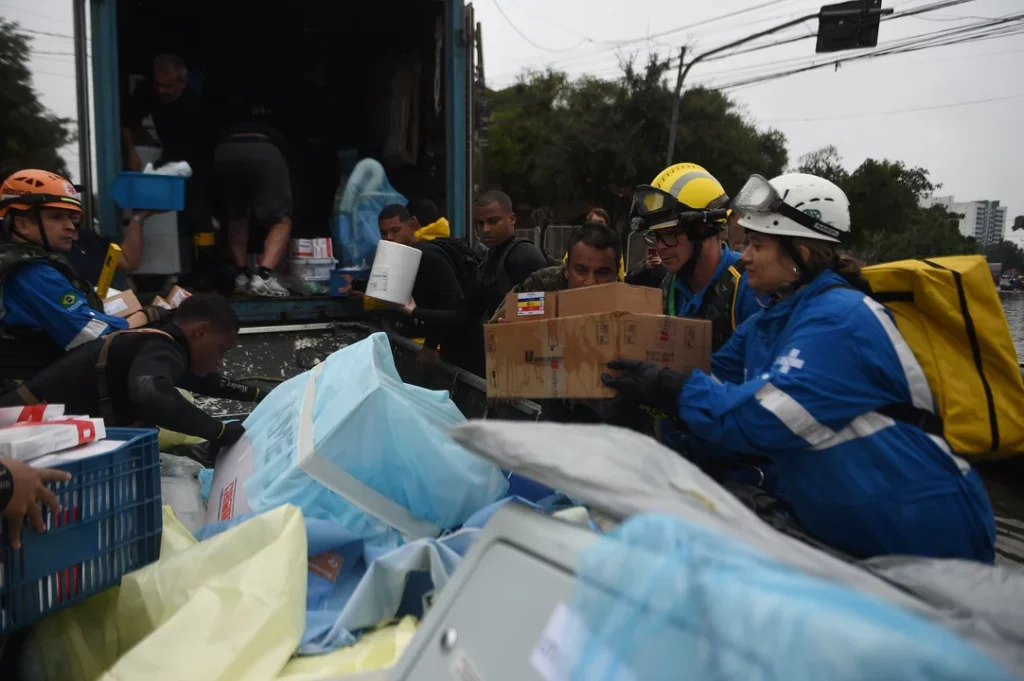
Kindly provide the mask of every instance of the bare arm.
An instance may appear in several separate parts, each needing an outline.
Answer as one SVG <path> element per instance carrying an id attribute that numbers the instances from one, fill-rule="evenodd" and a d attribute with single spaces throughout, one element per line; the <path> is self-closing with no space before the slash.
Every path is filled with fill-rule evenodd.
<path id="1" fill-rule="evenodd" d="M 136 270 L 141 265 L 142 247 L 142 224 L 133 216 L 125 229 L 124 238 L 121 244 L 121 253 L 117 268 L 129 272 Z"/>

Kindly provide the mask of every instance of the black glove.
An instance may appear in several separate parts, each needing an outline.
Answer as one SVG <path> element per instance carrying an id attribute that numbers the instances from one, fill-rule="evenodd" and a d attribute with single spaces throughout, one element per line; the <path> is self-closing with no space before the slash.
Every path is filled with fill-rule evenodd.
<path id="1" fill-rule="evenodd" d="M 246 432 L 241 422 L 236 421 L 224 424 L 222 431 L 216 442 L 219 448 L 229 447 L 237 442 Z"/>
<path id="2" fill-rule="evenodd" d="M 143 309 L 147 319 L 147 325 L 157 324 L 161 324 L 165 323 L 171 319 L 171 311 L 165 308 L 157 306 L 146 306 Z"/>
<path id="3" fill-rule="evenodd" d="M 626 404 L 648 406 L 668 418 L 678 418 L 678 398 L 683 385 L 690 376 L 651 362 L 624 359 L 609 362 L 607 367 L 621 373 L 617 376 L 602 374 L 602 383 L 617 391 L 619 400 Z"/>

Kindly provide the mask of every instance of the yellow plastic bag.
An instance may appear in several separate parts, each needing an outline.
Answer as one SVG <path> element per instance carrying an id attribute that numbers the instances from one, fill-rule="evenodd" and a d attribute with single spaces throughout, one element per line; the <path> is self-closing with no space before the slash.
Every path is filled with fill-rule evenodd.
<path id="1" fill-rule="evenodd" d="M 295 657 L 287 664 L 278 677 L 278 681 L 317 681 L 348 674 L 388 669 L 395 665 L 410 643 L 416 631 L 418 621 L 413 617 L 407 616 L 396 623 L 388 624 L 364 634 L 355 645 L 337 650 L 323 655 L 306 657 Z"/>
<path id="2" fill-rule="evenodd" d="M 274 680 L 298 647 L 305 624 L 307 556 L 305 527 L 301 512 L 293 506 L 281 506 L 199 544 L 165 506 L 160 561 L 124 577 L 120 585 L 39 623 L 35 631 L 48 679 L 64 681 L 188 680 L 193 681 Z"/>
<path id="3" fill-rule="evenodd" d="M 275 678 L 298 646 L 305 624 L 307 554 L 305 528 L 301 512 L 288 504 L 255 517 L 219 535 L 129 575 L 122 580 L 117 611 L 119 648 L 128 652 L 101 678 L 105 681 L 189 679 L 193 681 L 237 681 Z"/>

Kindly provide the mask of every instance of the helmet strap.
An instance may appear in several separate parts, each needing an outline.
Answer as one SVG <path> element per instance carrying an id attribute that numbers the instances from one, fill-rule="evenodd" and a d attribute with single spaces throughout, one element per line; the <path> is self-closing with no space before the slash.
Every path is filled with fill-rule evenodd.
<path id="1" fill-rule="evenodd" d="M 687 229 L 686 238 L 691 241 L 692 247 L 692 252 L 690 257 L 677 274 L 678 277 L 688 284 L 696 269 L 703 251 L 703 242 L 707 239 L 720 233 L 721 229 L 712 223 L 703 223 L 698 226 L 694 226 Z"/>
<path id="2" fill-rule="evenodd" d="M 40 244 L 45 251 L 53 252 L 47 236 L 40 207 L 34 207 L 27 211 L 22 211 L 21 214 L 35 219 L 40 238 Z M 4 222 L 9 224 L 9 232 L 12 238 L 19 238 L 25 240 L 25 237 L 18 234 L 15 221 L 18 216 L 9 214 Z"/>
<path id="3" fill-rule="evenodd" d="M 799 251 L 793 238 L 785 237 L 780 237 L 779 242 L 783 249 L 793 262 L 799 275 L 795 281 L 787 283 L 781 286 L 772 294 L 775 299 L 782 299 L 791 296 L 816 277 L 816 273 L 812 271 Z"/>

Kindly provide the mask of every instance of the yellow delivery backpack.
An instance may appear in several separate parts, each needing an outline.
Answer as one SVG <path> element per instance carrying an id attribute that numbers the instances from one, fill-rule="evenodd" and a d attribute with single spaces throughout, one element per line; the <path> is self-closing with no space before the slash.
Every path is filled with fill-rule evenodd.
<path id="1" fill-rule="evenodd" d="M 975 459 L 1004 459 L 1024 452 L 1024 384 L 1010 330 L 986 260 L 981 256 L 957 256 L 928 259 L 898 261 L 864 268 L 863 275 L 870 284 L 876 298 L 891 311 L 899 329 L 914 353 L 926 376 L 936 402 L 945 438 L 957 453 Z"/>

